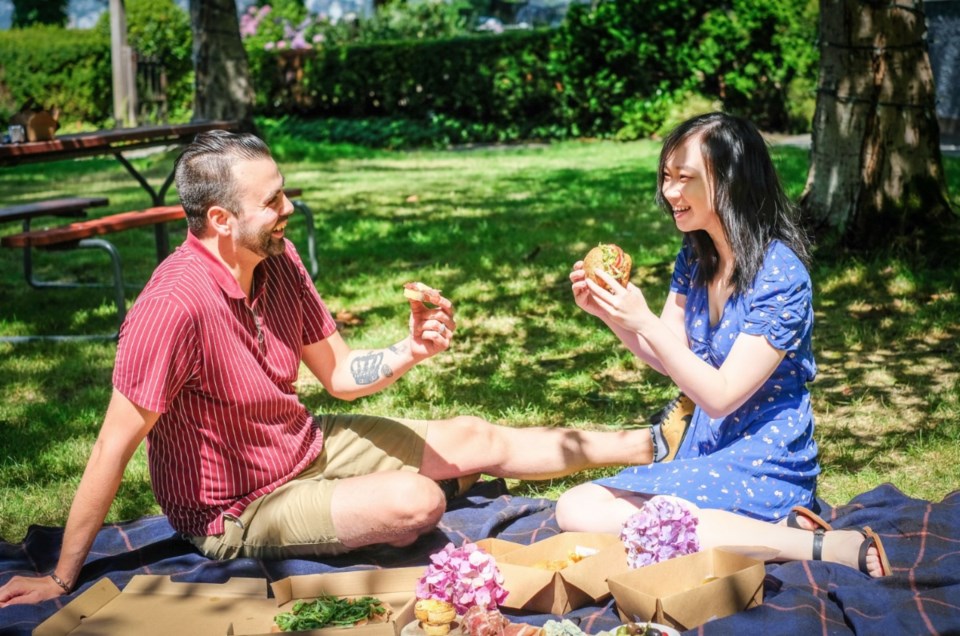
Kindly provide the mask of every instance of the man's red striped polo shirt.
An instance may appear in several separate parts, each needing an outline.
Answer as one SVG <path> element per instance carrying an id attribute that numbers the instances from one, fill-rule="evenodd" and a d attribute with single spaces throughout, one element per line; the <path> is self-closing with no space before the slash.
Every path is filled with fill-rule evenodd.
<path id="1" fill-rule="evenodd" d="M 295 392 L 303 346 L 327 338 L 337 327 L 315 288 L 292 244 L 288 240 L 285 254 L 265 259 L 256 268 L 251 302 L 225 266 L 190 233 L 186 241 L 158 267 L 121 327 L 113 380 L 115 388 L 138 406 L 162 414 L 146 439 L 153 492 L 172 526 L 185 534 L 200 536 L 223 532 L 223 514 L 238 515 L 252 501 L 287 482 L 320 454 L 323 437 Z"/>

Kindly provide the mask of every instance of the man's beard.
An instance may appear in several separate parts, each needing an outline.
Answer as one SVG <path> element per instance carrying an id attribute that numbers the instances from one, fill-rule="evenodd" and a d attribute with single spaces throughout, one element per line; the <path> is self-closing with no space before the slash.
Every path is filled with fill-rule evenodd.
<path id="1" fill-rule="evenodd" d="M 266 229 L 259 232 L 249 231 L 244 229 L 240 231 L 239 242 L 241 246 L 264 258 L 281 255 L 285 252 L 285 242 L 283 238 L 275 239 L 272 235 L 272 231 Z"/>

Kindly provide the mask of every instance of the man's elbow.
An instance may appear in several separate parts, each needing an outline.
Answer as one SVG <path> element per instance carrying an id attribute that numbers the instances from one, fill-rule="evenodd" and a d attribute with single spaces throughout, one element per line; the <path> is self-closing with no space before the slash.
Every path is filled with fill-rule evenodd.
<path id="1" fill-rule="evenodd" d="M 357 386 L 342 386 L 336 383 L 332 383 L 326 387 L 328 394 L 337 399 L 349 402 L 354 401 L 363 395 L 363 393 L 357 390 Z"/>

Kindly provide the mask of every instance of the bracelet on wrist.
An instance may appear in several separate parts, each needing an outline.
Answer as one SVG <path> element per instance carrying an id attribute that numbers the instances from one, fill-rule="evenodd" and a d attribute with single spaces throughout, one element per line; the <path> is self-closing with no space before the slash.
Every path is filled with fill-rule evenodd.
<path id="1" fill-rule="evenodd" d="M 70 594 L 71 590 L 69 586 L 53 571 L 49 576 L 64 592 L 66 594 Z"/>

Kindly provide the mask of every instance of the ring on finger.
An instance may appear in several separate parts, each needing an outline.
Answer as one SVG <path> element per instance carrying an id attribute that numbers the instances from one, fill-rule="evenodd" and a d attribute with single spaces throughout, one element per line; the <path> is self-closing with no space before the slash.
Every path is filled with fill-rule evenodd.
<path id="1" fill-rule="evenodd" d="M 440 334 L 444 334 L 446 330 L 446 326 L 442 323 L 441 322 L 438 331 Z"/>

